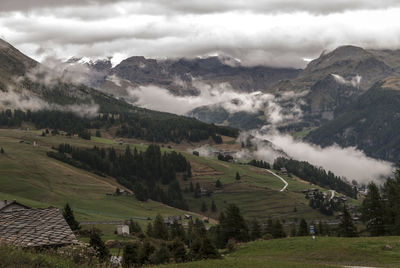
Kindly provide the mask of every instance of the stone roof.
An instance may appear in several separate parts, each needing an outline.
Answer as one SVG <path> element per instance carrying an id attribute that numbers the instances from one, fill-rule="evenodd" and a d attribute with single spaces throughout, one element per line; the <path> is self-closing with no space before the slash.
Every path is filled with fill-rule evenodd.
<path id="1" fill-rule="evenodd" d="M 25 247 L 50 246 L 55 246 L 73 244 L 78 242 L 71 229 L 58 209 L 50 207 L 51 208 L 37 209 L 28 209 L 0 212 L 0 244 L 3 243 Z"/>
<path id="2" fill-rule="evenodd" d="M 8 207 L 12 205 L 14 205 L 20 207 L 22 209 L 27 209 L 31 207 L 29 207 L 17 202 L 16 200 L 11 201 L 5 200 L 0 200 L 0 211 L 4 210 Z"/>

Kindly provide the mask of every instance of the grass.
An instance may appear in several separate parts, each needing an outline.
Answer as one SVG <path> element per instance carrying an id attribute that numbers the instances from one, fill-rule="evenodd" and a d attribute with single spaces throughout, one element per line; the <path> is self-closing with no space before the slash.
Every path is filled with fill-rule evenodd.
<path id="1" fill-rule="evenodd" d="M 15 199 L 34 207 L 40 207 L 52 205 L 61 207 L 68 201 L 74 210 L 79 220 L 124 220 L 133 217 L 149 217 L 153 218 L 159 213 L 164 216 L 171 215 L 181 215 L 185 212 L 152 201 L 140 202 L 131 196 L 107 196 L 106 193 L 113 193 L 117 187 L 123 188 L 112 178 L 104 178 L 88 172 L 75 168 L 46 156 L 47 151 L 61 143 L 66 143 L 82 147 L 102 146 L 107 147 L 113 146 L 118 150 L 125 150 L 126 146 L 134 146 L 139 150 L 146 150 L 146 144 L 130 144 L 128 138 L 123 145 L 119 145 L 119 140 L 95 137 L 88 141 L 77 137 L 51 136 L 41 137 L 42 130 L 26 131 L 22 130 L 2 129 L 0 133 L 0 145 L 4 148 L 6 153 L 0 157 L 0 198 L 7 199 Z M 279 179 L 262 169 L 239 163 L 230 163 L 208 158 L 198 157 L 186 152 L 184 148 L 180 148 L 185 157 L 192 162 L 194 177 L 190 180 L 194 183 L 199 182 L 201 186 L 211 190 L 215 190 L 215 182 L 219 179 L 224 186 L 223 190 L 208 197 L 195 199 L 191 193 L 184 193 L 191 210 L 216 219 L 221 211 L 230 203 L 238 204 L 246 218 L 250 219 L 254 217 L 264 220 L 270 216 L 295 221 L 301 218 L 312 220 L 319 219 L 331 219 L 308 207 L 308 202 L 299 191 L 316 186 L 282 175 L 289 183 L 288 190 L 283 193 L 279 191 L 284 185 Z M 215 200 L 218 210 L 215 214 L 209 211 L 202 213 L 200 209 L 203 200 L 207 203 L 210 209 L 211 200 Z M 181 181 L 181 188 L 189 187 L 188 182 Z M 241 175 L 241 180 L 237 183 L 235 176 L 237 172 Z M 148 221 L 137 221 L 144 227 Z M 38 143 L 38 147 L 33 146 L 34 140 Z M 172 151 L 165 147 L 161 151 Z M 293 211 L 296 206 L 297 212 Z M 205 167 L 206 172 L 202 171 Z"/>
<path id="2" fill-rule="evenodd" d="M 240 245 L 237 250 L 229 254 L 222 260 L 208 260 L 191 263 L 183 265 L 167 265 L 161 267 L 259 267 L 332 267 L 355 266 L 400 267 L 400 237 L 339 238 L 337 237 L 318 237 L 314 240 L 309 237 L 297 237 L 295 238 L 290 238 L 251 242 Z M 385 249 L 385 245 L 389 245 L 393 248 L 390 250 Z"/>
<path id="3" fill-rule="evenodd" d="M 14 199 L 33 207 L 45 207 L 51 205 L 61 208 L 66 202 L 70 204 L 79 220 L 122 220 L 134 217 L 149 217 L 154 218 L 158 213 L 164 216 L 173 215 L 182 215 L 184 212 L 153 201 L 143 202 L 138 201 L 132 196 L 107 196 L 106 193 L 114 193 L 117 187 L 124 188 L 112 178 L 104 178 L 68 165 L 46 156 L 51 147 L 65 142 L 78 146 L 86 146 L 101 145 L 100 140 L 88 141 L 75 137 L 69 138 L 62 136 L 56 136 L 40 137 L 41 131 L 0 130 L 0 145 L 4 148 L 5 154 L 0 156 L 0 199 Z M 34 141 L 38 143 L 37 147 L 32 146 Z M 19 143 L 23 140 L 28 143 Z"/>

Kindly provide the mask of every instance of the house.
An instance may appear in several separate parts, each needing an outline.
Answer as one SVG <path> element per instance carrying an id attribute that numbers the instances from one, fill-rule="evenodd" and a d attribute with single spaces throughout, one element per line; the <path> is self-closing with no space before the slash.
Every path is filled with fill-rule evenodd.
<path id="1" fill-rule="evenodd" d="M 173 221 L 177 221 L 177 223 L 181 225 L 182 223 L 182 217 L 180 216 L 169 216 L 166 218 L 164 218 L 164 223 L 168 225 L 171 225 L 175 222 Z"/>
<path id="2" fill-rule="evenodd" d="M 16 200 L 11 201 L 5 200 L 0 200 L 0 212 L 10 211 L 24 209 L 29 209 L 29 207 L 17 202 Z"/>
<path id="3" fill-rule="evenodd" d="M 56 247 L 78 243 L 77 239 L 59 210 L 53 206 L 48 208 L 36 209 L 23 209 L 0 212 L 0 244 L 4 243 L 5 244 L 22 247 Z"/>
<path id="4" fill-rule="evenodd" d="M 117 231 L 118 235 L 125 236 L 129 236 L 130 232 L 129 227 L 128 225 L 118 225 L 117 227 Z"/>
<path id="5" fill-rule="evenodd" d="M 123 189 L 121 189 L 119 195 L 126 196 L 131 195 L 131 193 L 130 192 Z"/>
<path id="6" fill-rule="evenodd" d="M 287 174 L 288 173 L 286 168 L 284 167 L 283 166 L 280 170 L 282 174 Z"/>
<path id="7" fill-rule="evenodd" d="M 184 214 L 184 218 L 188 220 L 192 219 L 192 215 L 186 214 Z"/>

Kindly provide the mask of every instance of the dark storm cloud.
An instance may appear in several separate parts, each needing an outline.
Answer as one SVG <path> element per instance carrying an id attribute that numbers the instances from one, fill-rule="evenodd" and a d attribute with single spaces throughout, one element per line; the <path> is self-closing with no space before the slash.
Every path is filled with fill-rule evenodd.
<path id="1" fill-rule="evenodd" d="M 368 48 L 385 48 L 394 49 L 400 47 L 400 27 L 398 1 L 341 0 L 335 1 L 307 0 L 302 1 L 284 0 L 257 1 L 253 0 L 241 1 L 237 0 L 225 1 L 197 0 L 142 1 L 78 0 L 67 1 L 41 0 L 32 1 L 12 0 L 0 0 L 0 35 L 25 53 L 39 60 L 50 54 L 60 57 L 67 58 L 72 56 L 100 58 L 113 55 L 115 63 L 125 57 L 136 55 L 159 58 L 170 57 L 189 57 L 213 55 L 229 55 L 240 60 L 244 65 L 258 65 L 305 67 L 305 59 L 318 57 L 323 50 L 330 50 L 342 45 L 352 44 Z"/>
<path id="2" fill-rule="evenodd" d="M 375 9 L 383 9 L 400 5 L 399 1 L 395 0 L 384 0 L 380 1 L 372 0 L 338 0 L 332 1 L 310 0 L 269 0 L 265 1 L 255 0 L 225 0 L 221 1 L 209 0 L 143 0 L 139 1 L 135 0 L 130 1 L 118 0 L 24 0 L 2 0 L 0 6 L 2 11 L 30 11 L 34 9 L 79 6 L 88 6 L 110 4 L 125 2 L 135 4 L 137 10 L 143 11 L 146 10 L 151 13 L 156 12 L 192 13 L 197 14 L 215 13 L 240 10 L 245 10 L 259 13 L 304 11 L 315 13 L 323 13 L 342 12 L 346 10 Z"/>

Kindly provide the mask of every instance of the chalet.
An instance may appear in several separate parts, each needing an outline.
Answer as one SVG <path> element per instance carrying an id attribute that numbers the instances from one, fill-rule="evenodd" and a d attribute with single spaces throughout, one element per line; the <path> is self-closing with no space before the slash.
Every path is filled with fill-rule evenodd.
<path id="1" fill-rule="evenodd" d="M 129 236 L 130 232 L 129 226 L 127 225 L 118 225 L 117 228 L 117 234 L 123 236 Z"/>
<path id="2" fill-rule="evenodd" d="M 184 214 L 184 218 L 188 220 L 192 219 L 192 215 L 186 214 Z"/>
<path id="3" fill-rule="evenodd" d="M 169 226 L 173 224 L 175 220 L 176 222 L 177 220 L 177 223 L 181 225 L 182 223 L 182 217 L 180 216 L 169 216 L 166 218 L 164 218 L 164 223 L 168 225 Z"/>
<path id="4" fill-rule="evenodd" d="M 25 209 L 29 209 L 29 207 L 17 202 L 16 200 L 11 201 L 5 200 L 0 200 L 0 212 L 3 212 L 16 210 Z"/>
<path id="5" fill-rule="evenodd" d="M 286 175 L 288 173 L 286 168 L 284 167 L 283 167 L 280 169 L 281 173 Z"/>
<path id="6" fill-rule="evenodd" d="M 4 243 L 9 245 L 21 247 L 33 247 L 37 248 L 44 247 L 56 247 L 73 244 L 77 244 L 78 242 L 74 234 L 58 209 L 53 207 L 37 209 L 23 209 L 0 212 L 0 244 Z"/>

